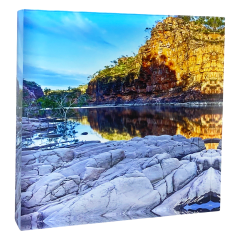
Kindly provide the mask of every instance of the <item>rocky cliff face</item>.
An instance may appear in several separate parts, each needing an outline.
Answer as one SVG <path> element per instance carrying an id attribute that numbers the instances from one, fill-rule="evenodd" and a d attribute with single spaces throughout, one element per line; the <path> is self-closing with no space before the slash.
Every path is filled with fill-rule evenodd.
<path id="1" fill-rule="evenodd" d="M 25 95 L 34 99 L 37 99 L 43 96 L 44 96 L 43 90 L 41 89 L 40 85 L 37 84 L 37 83 L 24 80 L 23 81 L 23 90 L 25 93 Z"/>
<path id="2" fill-rule="evenodd" d="M 102 71 L 91 80 L 88 86 L 87 93 L 92 96 L 92 102 L 99 103 L 118 103 L 135 101 L 154 102 L 158 101 L 177 102 L 185 102 L 192 101 L 221 99 L 223 91 L 223 71 L 224 49 L 224 33 L 219 31 L 214 28 L 210 30 L 201 24 L 197 23 L 193 21 L 187 22 L 180 18 L 169 17 L 162 22 L 159 22 L 151 31 L 151 37 L 139 50 L 138 54 L 134 58 L 134 72 L 129 69 L 126 71 L 124 76 L 115 71 L 119 63 L 108 71 L 108 74 Z"/>

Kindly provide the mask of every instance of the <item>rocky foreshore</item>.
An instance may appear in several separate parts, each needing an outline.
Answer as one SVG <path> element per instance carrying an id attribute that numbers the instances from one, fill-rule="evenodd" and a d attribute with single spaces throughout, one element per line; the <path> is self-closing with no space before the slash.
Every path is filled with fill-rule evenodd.
<path id="1" fill-rule="evenodd" d="M 83 108 L 95 107 L 93 108 L 102 107 L 116 107 L 135 106 L 150 106 L 167 105 L 165 106 L 170 105 L 178 107 L 207 107 L 211 106 L 216 107 L 221 106 L 222 108 L 223 102 L 221 101 L 215 101 L 207 102 L 201 101 L 197 102 L 163 102 L 147 101 L 142 101 L 140 100 L 136 101 L 127 101 L 122 103 L 112 102 L 108 103 L 110 102 L 105 103 L 97 104 L 96 103 L 87 105 L 82 107 Z"/>
<path id="2" fill-rule="evenodd" d="M 140 218 L 173 215 L 182 213 L 186 205 L 202 202 L 209 197 L 220 199 L 221 152 L 221 141 L 217 150 L 206 150 L 203 140 L 199 138 L 187 139 L 180 135 L 164 135 L 160 136 L 147 136 L 143 138 L 136 137 L 128 141 L 112 141 L 104 143 L 93 143 L 71 148 L 64 148 L 42 151 L 38 150 L 28 151 L 22 151 L 21 170 L 21 230 L 100 222 L 113 221 Z"/>

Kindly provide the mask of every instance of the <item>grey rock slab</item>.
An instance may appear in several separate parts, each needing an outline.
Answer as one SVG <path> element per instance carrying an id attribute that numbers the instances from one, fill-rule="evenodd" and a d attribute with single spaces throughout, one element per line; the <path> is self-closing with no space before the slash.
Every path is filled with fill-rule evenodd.
<path id="1" fill-rule="evenodd" d="M 28 193 L 29 191 L 32 195 L 31 199 L 23 203 L 23 206 L 28 208 L 31 207 L 39 205 L 42 205 L 43 203 L 51 200 L 51 192 L 58 188 L 65 178 L 62 174 L 53 172 L 53 173 L 50 174 L 41 178 L 36 182 L 30 186 L 27 190 Z"/>
<path id="2" fill-rule="evenodd" d="M 173 176 L 176 171 L 175 169 L 173 172 L 172 172 L 164 178 L 164 179 L 166 183 L 166 191 L 167 195 L 172 193 L 174 191 L 173 182 Z"/>
<path id="3" fill-rule="evenodd" d="M 112 154 L 109 152 L 105 152 L 98 155 L 94 156 L 93 157 L 97 163 L 97 167 L 103 168 L 107 168 L 106 169 L 110 167 L 111 165 L 112 158 Z"/>
<path id="4" fill-rule="evenodd" d="M 123 150 L 121 149 L 116 149 L 118 150 L 114 150 L 108 151 L 111 153 L 111 157 L 112 161 L 111 162 L 111 166 L 113 166 L 124 159 L 125 158 L 125 154 Z"/>
<path id="5" fill-rule="evenodd" d="M 176 192 L 166 199 L 158 206 L 152 210 L 152 212 L 160 216 L 166 216 L 180 214 L 176 209 L 177 206 L 187 203 L 192 202 L 197 202 L 198 199 L 200 199 L 208 194 L 213 193 L 219 196 L 220 194 L 221 176 L 220 171 L 216 170 L 212 168 L 209 168 L 209 169 L 203 172 L 186 185 L 183 188 Z"/>
<path id="6" fill-rule="evenodd" d="M 86 167 L 85 171 L 82 178 L 83 181 L 90 181 L 98 179 L 101 174 L 101 173 L 105 171 L 105 168 L 98 168 L 90 167 Z"/>
<path id="7" fill-rule="evenodd" d="M 144 156 L 142 157 L 152 157 L 157 154 L 161 154 L 165 153 L 165 150 L 159 147 L 150 147 L 146 152 Z"/>
<path id="8" fill-rule="evenodd" d="M 160 164 L 155 164 L 157 165 L 154 165 L 150 167 L 146 168 L 142 171 L 145 176 L 151 181 L 149 182 L 155 182 L 159 181 L 163 179 L 163 171 Z"/>
<path id="9" fill-rule="evenodd" d="M 145 136 L 144 139 L 157 141 L 160 140 L 171 140 L 173 137 L 169 135 L 163 135 L 159 136 L 151 135 L 147 135 L 149 136 Z"/>
<path id="10" fill-rule="evenodd" d="M 70 201 L 76 197 L 76 195 L 72 195 L 74 194 L 70 195 L 67 195 L 61 198 L 59 198 L 54 201 L 49 202 L 44 205 L 39 207 L 36 211 L 37 212 L 41 213 L 43 219 L 47 218 L 49 215 L 60 210 Z"/>
<path id="11" fill-rule="evenodd" d="M 133 151 L 134 152 L 125 152 L 125 157 L 129 159 L 133 159 L 137 158 L 138 154 L 137 153 Z"/>
<path id="12" fill-rule="evenodd" d="M 83 175 L 83 173 L 85 169 L 87 164 L 88 164 L 89 159 L 85 159 L 87 160 L 80 161 L 70 166 L 56 170 L 55 172 L 58 172 L 66 177 L 73 175 L 79 175 L 79 177 L 82 173 Z M 90 161 L 92 160 L 91 158 Z"/>
<path id="13" fill-rule="evenodd" d="M 52 172 L 53 170 L 53 166 L 51 165 L 43 165 L 38 168 L 39 174 L 41 176 L 47 175 L 48 174 Z"/>
<path id="14" fill-rule="evenodd" d="M 173 176 L 173 181 L 174 191 L 178 191 L 180 189 L 188 183 L 194 178 L 197 176 L 197 167 L 195 163 L 193 162 L 191 162 L 187 164 L 183 166 L 182 166 L 178 169 L 176 171 L 174 175 Z"/>
<path id="15" fill-rule="evenodd" d="M 190 161 L 188 160 L 180 160 L 179 164 L 180 163 L 182 165 L 188 164 Z"/>
<path id="16" fill-rule="evenodd" d="M 72 175 L 67 177 L 69 178 L 67 179 L 73 180 L 76 184 L 77 185 L 81 184 L 80 183 L 80 177 L 77 175 Z"/>
<path id="17" fill-rule="evenodd" d="M 182 158 L 182 160 L 188 160 L 196 163 L 200 172 L 208 169 L 211 167 L 215 168 L 213 169 L 221 170 L 221 156 L 222 154 L 220 149 L 214 150 L 215 149 L 210 149 L 208 150 L 203 150 L 203 151 L 188 155 Z"/>
<path id="18" fill-rule="evenodd" d="M 203 140 L 199 137 L 193 137 L 189 139 L 190 143 L 194 144 L 202 150 L 204 150 L 206 148 Z"/>
<path id="19" fill-rule="evenodd" d="M 53 150 L 38 151 L 28 155 L 24 155 L 22 158 L 22 165 L 42 164 L 47 165 L 51 165 L 54 167 L 59 167 L 63 165 L 68 162 L 72 161 L 74 158 L 74 151 L 71 149 L 65 148 L 62 148 Z"/>
<path id="20" fill-rule="evenodd" d="M 167 184 L 165 179 L 162 180 L 158 182 L 158 183 L 154 185 L 154 189 L 158 191 L 160 195 L 161 199 L 162 202 L 167 196 Z"/>
<path id="21" fill-rule="evenodd" d="M 68 225 L 69 221 L 73 224 L 77 222 L 81 221 L 81 218 L 86 218 L 86 216 L 99 216 L 103 215 L 109 216 L 117 214 L 136 212 L 140 211 L 141 212 L 148 211 L 155 206 L 160 203 L 160 197 L 158 192 L 154 190 L 149 180 L 145 177 L 119 177 L 111 181 L 103 184 L 93 189 L 89 192 L 82 196 L 78 197 L 70 201 L 64 208 L 59 211 L 48 216 L 44 221 L 47 224 Z"/>
<path id="22" fill-rule="evenodd" d="M 126 158 L 120 162 L 109 169 L 102 173 L 97 181 L 95 181 L 94 186 L 97 186 L 109 181 L 110 181 L 116 178 L 124 175 L 128 173 L 133 173 L 131 172 L 137 171 L 142 172 L 142 166 L 144 163 L 148 158 L 145 158 L 131 159 Z"/>
<path id="23" fill-rule="evenodd" d="M 188 140 L 187 139 L 187 138 L 181 135 L 174 135 L 172 138 L 172 140 L 180 142 Z"/>
<path id="24" fill-rule="evenodd" d="M 189 154 L 201 151 L 205 149 L 205 146 L 203 140 L 200 138 L 190 138 L 192 139 L 187 139 L 181 142 L 176 141 L 172 140 L 168 140 L 160 141 L 157 142 L 157 146 L 159 147 L 165 152 L 171 155 L 171 157 L 181 158 Z"/>
<path id="25" fill-rule="evenodd" d="M 213 168 L 209 168 L 209 169 L 200 174 L 194 182 L 192 183 L 187 196 L 188 197 L 188 201 L 190 201 L 196 198 L 199 198 L 204 195 L 211 192 L 214 193 L 219 196 L 221 192 L 221 175 L 220 171 L 216 170 Z"/>
<path id="26" fill-rule="evenodd" d="M 162 170 L 163 168 L 163 173 L 164 177 L 165 177 L 171 173 L 172 171 L 176 169 L 181 165 L 178 159 L 176 158 L 169 158 L 167 159 L 163 159 L 160 164 L 161 164 Z"/>
<path id="27" fill-rule="evenodd" d="M 158 146 L 159 147 L 168 145 L 168 146 L 172 145 L 170 146 L 178 144 L 177 143 L 177 142 L 170 139 L 171 140 L 158 140 L 156 144 L 156 146 Z"/>
<path id="28" fill-rule="evenodd" d="M 144 174 L 139 172 L 140 171 L 135 170 L 131 172 L 125 174 L 124 177 L 145 177 L 145 175 Z"/>
<path id="29" fill-rule="evenodd" d="M 171 155 L 166 153 L 161 153 L 163 154 L 157 154 L 152 157 L 147 159 L 142 166 L 142 168 L 151 167 L 153 165 L 158 164 L 156 163 L 161 163 L 163 159 L 167 159 L 171 158 Z"/>

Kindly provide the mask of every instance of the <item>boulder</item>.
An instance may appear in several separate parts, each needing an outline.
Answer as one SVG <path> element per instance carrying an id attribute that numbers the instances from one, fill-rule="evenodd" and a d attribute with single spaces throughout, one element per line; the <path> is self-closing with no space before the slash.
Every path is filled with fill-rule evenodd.
<path id="1" fill-rule="evenodd" d="M 180 165 L 180 163 L 178 159 L 176 158 L 169 158 L 167 159 L 163 159 L 160 164 L 161 164 L 161 166 L 163 170 L 163 176 L 165 177 L 170 174 L 173 170 L 177 169 Z"/>
<path id="2" fill-rule="evenodd" d="M 173 181 L 174 191 L 178 191 L 180 189 L 188 183 L 194 178 L 197 176 L 197 167 L 195 163 L 193 162 L 191 162 L 187 164 L 182 166 L 178 169 L 177 170 L 173 176 Z"/>
<path id="3" fill-rule="evenodd" d="M 220 171 L 216 170 L 211 167 L 207 170 L 203 172 L 182 188 L 163 201 L 161 204 L 153 209 L 152 212 L 160 216 L 166 216 L 180 214 L 180 213 L 177 209 L 187 204 L 197 202 L 201 199 L 208 196 L 208 195 L 213 194 L 216 196 L 220 196 L 220 188 L 221 180 Z"/>
<path id="4" fill-rule="evenodd" d="M 200 172 L 208 169 L 211 167 L 217 170 L 221 170 L 221 150 L 217 149 L 218 150 L 210 149 L 209 150 L 205 150 L 197 153 L 191 154 L 188 155 L 182 158 L 182 160 L 188 160 L 196 163 Z"/>
<path id="5" fill-rule="evenodd" d="M 152 182 L 156 182 L 162 180 L 164 175 L 163 176 L 163 171 L 160 164 L 155 164 L 157 165 L 154 165 L 145 169 L 142 171 L 145 176 Z"/>

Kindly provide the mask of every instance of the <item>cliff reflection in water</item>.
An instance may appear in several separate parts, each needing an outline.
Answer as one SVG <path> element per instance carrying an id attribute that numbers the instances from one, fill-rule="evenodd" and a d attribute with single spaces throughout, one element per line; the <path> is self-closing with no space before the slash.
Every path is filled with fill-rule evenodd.
<path id="1" fill-rule="evenodd" d="M 180 134 L 188 138 L 195 137 L 200 137 L 204 139 L 209 138 L 222 138 L 222 107 L 205 107 L 197 108 L 183 107 L 149 106 L 139 106 L 137 107 L 118 107 L 94 108 L 76 109 L 76 115 L 79 122 L 83 124 L 89 124 L 91 128 L 100 134 L 104 138 L 110 140 L 128 140 L 136 136 L 143 137 L 147 135 L 162 135 L 166 134 L 171 135 Z M 216 143 L 210 145 L 215 148 Z"/>

